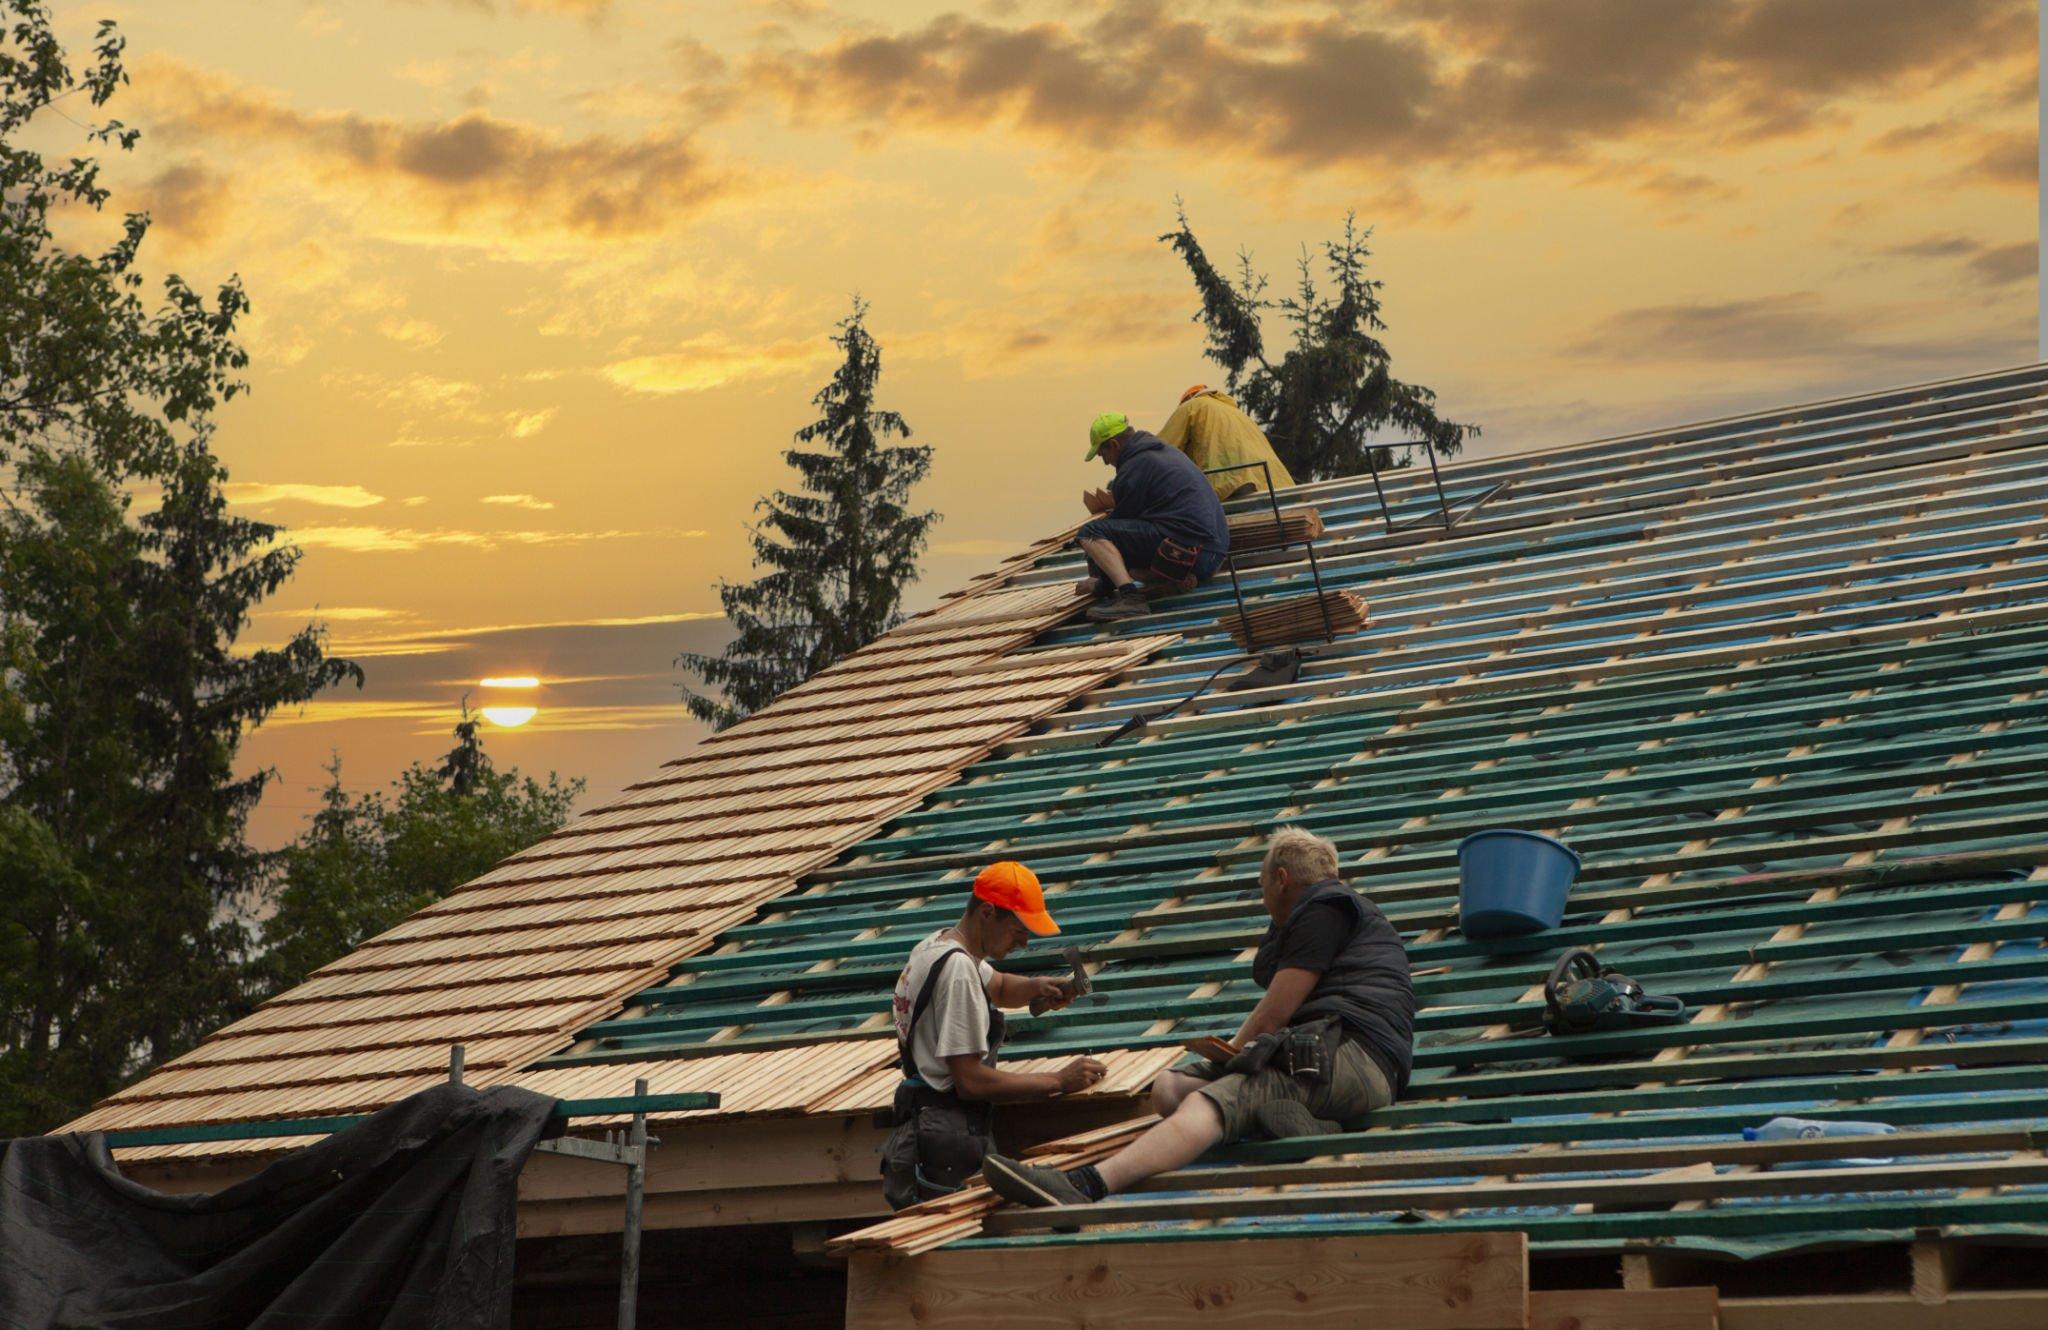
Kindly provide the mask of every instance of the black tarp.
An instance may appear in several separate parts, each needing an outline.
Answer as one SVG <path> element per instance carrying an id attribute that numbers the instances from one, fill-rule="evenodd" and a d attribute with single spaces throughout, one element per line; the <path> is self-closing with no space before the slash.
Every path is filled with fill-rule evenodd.
<path id="1" fill-rule="evenodd" d="M 554 1100 L 510 1086 L 480 1092 L 448 1083 L 400 1101 L 353 1128 L 281 1158 L 256 1175 L 214 1194 L 161 1194 L 121 1176 L 97 1134 L 21 1138 L 0 1143 L 0 1327 L 31 1330 L 115 1327 L 150 1330 L 261 1327 L 496 1329 L 510 1323 L 517 1179 L 535 1142 L 546 1132 Z"/>

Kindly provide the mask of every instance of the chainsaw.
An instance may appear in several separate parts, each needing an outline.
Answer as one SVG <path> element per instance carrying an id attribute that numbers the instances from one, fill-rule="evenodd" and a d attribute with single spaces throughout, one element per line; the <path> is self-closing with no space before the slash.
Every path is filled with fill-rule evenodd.
<path id="1" fill-rule="evenodd" d="M 1545 1026 L 1552 1035 L 1571 1035 L 1624 1030 L 1684 1022 L 1689 1010 L 1682 999 L 1647 995 L 1638 982 L 1610 966 L 1604 966 L 1591 950 L 1579 948 L 1567 951 L 1553 967 L 1545 983 Z"/>

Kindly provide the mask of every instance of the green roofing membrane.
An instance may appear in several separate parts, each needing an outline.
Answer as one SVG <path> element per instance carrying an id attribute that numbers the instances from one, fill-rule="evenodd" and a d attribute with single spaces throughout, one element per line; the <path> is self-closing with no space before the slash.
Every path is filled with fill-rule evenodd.
<path id="1" fill-rule="evenodd" d="M 1561 1170 L 1589 1184 L 1636 1175 L 1569 1171 L 1573 1148 L 1650 1141 L 1711 1146 L 1777 1115 L 1888 1123 L 1906 1132 L 2034 1123 L 2048 1118 L 2048 375 L 2036 368 L 1520 457 L 1457 462 L 1445 486 L 1463 515 L 1449 531 L 1426 522 L 1389 531 L 1368 480 L 1329 482 L 1282 493 L 1284 506 L 1317 508 L 1326 526 L 1317 557 L 1324 585 L 1360 594 L 1373 609 L 1363 631 L 1314 644 L 1295 684 L 1229 693 L 1220 685 L 1138 731 L 1098 747 L 1127 720 L 1173 705 L 1238 654 L 1221 622 L 1236 612 L 1228 577 L 1161 603 L 1150 618 L 1111 626 L 1073 622 L 1043 633 L 1033 649 L 1173 631 L 1181 635 L 946 786 L 584 1033 L 554 1064 L 690 1057 L 821 1041 L 887 1038 L 888 993 L 910 945 L 958 916 L 974 871 L 996 857 L 1028 862 L 1047 885 L 1064 944 L 1079 944 L 1096 970 L 1094 998 L 1012 1026 L 1011 1057 L 1170 1047 L 1198 1034 L 1229 1033 L 1257 999 L 1241 956 L 1265 927 L 1255 876 L 1262 840 L 1276 825 L 1299 824 L 1331 837 L 1346 874 L 1407 935 L 1422 1008 L 1408 1096 L 1333 1138 L 1241 1144 L 1216 1156 L 1186 1192 L 1140 1194 L 1092 1209 L 1080 1234 L 1000 1233 L 989 1244 L 1373 1229 L 1517 1227 L 1560 1250 L 1653 1240 L 1730 1255 L 1889 1239 L 1922 1227 L 2048 1234 L 2038 1151 L 1956 1152 L 1914 1162 L 2009 1171 L 2014 1182 L 1937 1186 L 1944 1177 L 1589 1213 L 1569 1204 L 1499 1204 L 1514 1184 L 1474 1183 L 1471 1205 L 1379 1208 L 1368 1184 L 1277 1188 L 1284 1215 L 1233 1198 L 1237 1172 L 1277 1161 L 1381 1158 L 1419 1149 L 1472 1155 L 1548 1151 Z M 1456 846 L 1463 835 L 1497 826 L 1542 831 L 1570 842 L 1585 866 L 1560 927 L 1519 939 L 1467 940 L 1458 930 Z M 1540 1032 L 1540 999 L 1529 1000 L 1551 962 L 1567 946 L 1589 946 L 1657 991 L 1692 1004 L 1686 1026 L 1560 1039 Z M 1243 555 L 1238 581 L 1253 609 L 1315 586 L 1299 549 Z M 1395 473 L 1388 490 L 1399 517 L 1434 507 L 1426 471 Z M 1043 555 L 1013 586 L 1076 574 L 1075 555 Z M 1013 957 L 1013 969 L 1061 969 L 1056 945 Z M 1757 1169 L 1724 1165 L 1732 1191 Z"/>

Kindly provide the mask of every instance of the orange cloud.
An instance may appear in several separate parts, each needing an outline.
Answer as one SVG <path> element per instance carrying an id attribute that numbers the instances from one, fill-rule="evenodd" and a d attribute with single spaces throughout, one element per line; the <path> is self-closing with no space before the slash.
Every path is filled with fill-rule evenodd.
<path id="1" fill-rule="evenodd" d="M 1319 167 L 1341 163 L 1422 164 L 1577 161 L 1602 142 L 1647 135 L 1767 136 L 1809 129 L 1847 95 L 1923 90 L 1962 69 L 2031 57 L 2031 5 L 2010 0 L 1660 0 L 1649 18 L 1639 0 L 1388 0 L 1379 10 L 1313 19 L 1192 18 L 1153 0 L 1111 0 L 1086 21 L 1009 24 L 950 14 L 905 31 L 845 35 L 813 49 L 761 49 L 746 67 L 749 80 L 805 123 L 851 122 L 883 134 L 908 128 L 972 130 L 1009 126 L 1068 147 L 1126 150 L 1135 142 Z M 1688 183 L 1674 177 L 1652 184 L 1668 191 Z"/>
<path id="2" fill-rule="evenodd" d="M 298 502 L 312 505 L 352 509 L 369 507 L 384 503 L 384 498 L 355 485 L 344 486 L 294 483 L 271 484 L 251 482 L 226 482 L 221 489 L 230 502 L 258 506 L 284 501 Z"/>
<path id="3" fill-rule="evenodd" d="M 432 546 L 455 546 L 489 550 L 504 545 L 546 546 L 585 544 L 595 542 L 639 538 L 695 539 L 706 534 L 701 530 L 640 530 L 554 531 L 532 530 L 493 531 L 397 528 L 363 524 L 289 528 L 278 537 L 280 542 L 308 548 L 325 548 L 357 553 L 410 553 Z"/>
<path id="4" fill-rule="evenodd" d="M 707 334 L 690 340 L 674 351 L 630 357 L 605 365 L 600 373 L 610 384 L 635 394 L 670 395 L 707 390 L 738 380 L 785 374 L 822 363 L 833 351 L 823 339 L 787 339 L 756 345 L 739 344 L 719 334 Z"/>
<path id="5" fill-rule="evenodd" d="M 1944 233 L 1886 247 L 1883 253 L 1893 256 L 1926 259 L 1952 259 L 1961 261 L 1967 273 L 1986 286 L 2002 286 L 2036 277 L 2039 250 L 2035 241 L 2029 240 L 2000 244 L 1957 233 Z"/>
<path id="6" fill-rule="evenodd" d="M 2037 241 L 2022 241 L 2000 246 L 1987 247 L 1971 257 L 1968 266 L 1973 275 L 1988 285 L 2001 285 L 2029 280 L 2037 276 L 2039 257 Z"/>
<path id="7" fill-rule="evenodd" d="M 1931 339 L 1925 333 L 1932 310 L 1904 305 L 1854 308 L 1832 302 L 1813 290 L 1745 299 L 1685 302 L 1622 309 L 1599 318 L 1567 352 L 1576 358 L 1642 365 L 1719 366 L 1767 373 L 1787 369 L 1846 370 L 1861 364 L 1911 365 L 1915 372 L 1934 372 L 1946 367 L 2010 362 L 2017 347 L 2009 329 Z"/>
<path id="8" fill-rule="evenodd" d="M 1173 282 L 1178 275 L 1162 264 L 1167 283 L 1151 289 L 1127 284 L 1073 296 L 1068 288 L 1021 290 L 997 307 L 973 309 L 928 329 L 884 338 L 889 354 L 909 359 L 954 361 L 967 379 L 976 380 L 1043 371 L 1049 365 L 1068 367 L 1097 366 L 1109 360 L 1187 343 L 1190 300 Z"/>
<path id="9" fill-rule="evenodd" d="M 227 180 L 200 160 L 187 160 L 165 169 L 144 182 L 137 191 L 135 206 L 151 214 L 153 232 L 203 244 L 217 237 L 227 214 Z"/>
<path id="10" fill-rule="evenodd" d="M 316 177 L 344 187 L 354 199 L 398 200 L 410 208 L 409 222 L 454 238 L 481 220 L 508 234 L 563 233 L 589 239 L 644 234 L 667 229 L 735 188 L 732 173 L 711 164 L 689 135 L 660 128 L 635 139 L 601 135 L 572 137 L 476 108 L 444 120 L 412 121 L 344 112 L 296 110 L 271 93 L 160 55 L 138 62 L 137 91 L 158 131 L 175 142 L 219 141 L 266 144 L 302 158 Z"/>
<path id="11" fill-rule="evenodd" d="M 2034 193 L 2038 179 L 2037 139 L 2034 132 L 2010 130 L 1987 130 L 1964 121 L 1952 120 L 1917 124 L 1894 129 L 1874 139 L 1870 146 L 1878 152 L 1907 153 L 1924 150 L 1937 155 L 1946 162 L 1963 161 L 1963 166 L 1951 174 L 1957 184 L 1986 184 Z"/>

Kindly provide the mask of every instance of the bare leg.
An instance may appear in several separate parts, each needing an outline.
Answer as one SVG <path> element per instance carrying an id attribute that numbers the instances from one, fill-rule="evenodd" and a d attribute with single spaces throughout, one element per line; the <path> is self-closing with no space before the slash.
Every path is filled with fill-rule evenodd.
<path id="1" fill-rule="evenodd" d="M 1104 574 L 1109 589 L 1115 589 L 1133 581 L 1119 550 L 1110 540 L 1087 536 L 1080 541 L 1082 550 Z"/>
<path id="2" fill-rule="evenodd" d="M 1129 1146 L 1096 1166 L 1108 1193 L 1119 1193 L 1138 1181 L 1191 1163 L 1222 1139 L 1223 1121 L 1214 1104 L 1205 1095 L 1188 1094 L 1171 1116 L 1150 1129 Z"/>
<path id="3" fill-rule="evenodd" d="M 1162 1073 L 1155 1081 L 1151 1089 L 1151 1101 L 1153 1108 L 1162 1118 L 1171 1116 L 1178 1108 L 1183 1100 L 1197 1088 L 1206 1082 L 1197 1076 L 1170 1070 Z"/>

